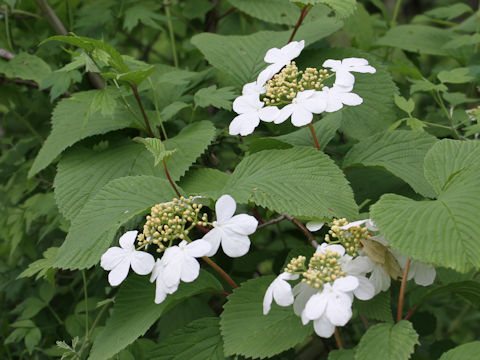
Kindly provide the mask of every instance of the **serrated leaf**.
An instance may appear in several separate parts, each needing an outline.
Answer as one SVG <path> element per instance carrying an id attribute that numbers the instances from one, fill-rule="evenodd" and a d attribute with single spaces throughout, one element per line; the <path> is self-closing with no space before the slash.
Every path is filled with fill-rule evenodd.
<path id="1" fill-rule="evenodd" d="M 424 129 L 422 129 L 428 125 L 416 118 L 410 117 L 411 118 L 406 118 L 406 125 L 410 127 L 413 131 L 424 131 Z"/>
<path id="2" fill-rule="evenodd" d="M 456 347 L 446 352 L 441 356 L 439 360 L 459 360 L 457 359 L 466 360 L 476 360 L 480 351 L 480 341 L 476 341 L 468 343 Z"/>
<path id="3" fill-rule="evenodd" d="M 426 197 L 434 197 L 435 193 L 430 185 L 426 180 L 423 171 L 424 159 L 428 151 L 438 141 L 435 137 L 429 134 L 412 131 L 402 130 L 395 130 L 395 131 L 374 135 L 365 139 L 354 145 L 344 158 L 343 168 L 350 167 L 360 164 L 364 166 L 380 166 L 397 176 L 409 184 L 418 193 Z"/>
<path id="4" fill-rule="evenodd" d="M 58 252 L 54 266 L 62 268 L 75 269 L 87 268 L 96 264 L 109 246 L 115 233 L 121 224 L 134 217 L 145 212 L 152 206 L 159 203 L 169 201 L 176 196 L 168 181 L 151 176 L 130 176 L 112 180 L 106 185 L 92 198 L 88 201 L 73 221 L 68 234 Z"/>
<path id="5" fill-rule="evenodd" d="M 180 185 L 184 190 L 187 194 L 196 195 L 206 194 L 217 191 L 225 186 L 230 176 L 226 173 L 216 169 L 206 168 L 201 168 L 197 169 L 193 169 L 186 173 L 184 177 L 180 180 Z"/>
<path id="6" fill-rule="evenodd" d="M 388 322 L 392 322 L 393 320 L 391 306 L 391 302 L 390 291 L 380 292 L 380 293 L 370 300 L 366 301 L 355 299 L 354 306 L 358 311 L 360 313 L 369 319 L 370 319 Z"/>
<path id="7" fill-rule="evenodd" d="M 47 166 L 64 150 L 78 141 L 93 135 L 102 134 L 107 132 L 124 128 L 129 126 L 132 121 L 132 117 L 130 113 L 125 110 L 118 108 L 110 115 L 103 115 L 99 112 L 93 113 L 89 113 L 90 108 L 94 98 L 100 90 L 91 90 L 91 91 L 75 93 L 72 97 L 61 100 L 55 108 L 52 114 L 52 131 L 40 150 L 28 174 L 30 178 Z"/>
<path id="8" fill-rule="evenodd" d="M 439 7 L 425 12 L 425 15 L 440 19 L 451 20 L 462 15 L 466 13 L 473 13 L 472 9 L 466 4 L 462 3 L 458 3 L 447 6 Z"/>
<path id="9" fill-rule="evenodd" d="M 180 111 L 188 107 L 190 107 L 190 105 L 186 103 L 178 101 L 176 101 L 163 108 L 160 114 L 162 121 L 167 121 L 171 119 Z"/>
<path id="10" fill-rule="evenodd" d="M 237 202 L 246 203 L 251 201 L 258 205 L 280 213 L 287 213 L 293 216 L 312 218 L 348 217 L 354 217 L 357 212 L 357 206 L 353 199 L 353 194 L 343 174 L 330 158 L 320 151 L 313 148 L 303 147 L 295 147 L 290 149 L 280 150 L 265 150 L 246 157 L 238 164 L 225 187 L 219 194 L 231 194 Z"/>
<path id="11" fill-rule="evenodd" d="M 458 84 L 470 82 L 474 80 L 473 76 L 469 75 L 471 69 L 464 67 L 462 68 L 457 68 L 450 70 L 444 70 L 439 72 L 437 76 L 439 80 L 443 83 L 449 83 Z"/>
<path id="12" fill-rule="evenodd" d="M 420 79 L 422 80 L 409 80 L 412 84 L 411 88 L 410 89 L 410 94 L 413 94 L 420 91 L 446 91 L 449 89 L 443 84 L 435 84 L 425 79 Z"/>
<path id="13" fill-rule="evenodd" d="M 54 184 L 56 201 L 61 212 L 67 219 L 72 220 L 80 211 L 86 202 L 90 199 L 106 184 L 111 180 L 125 176 L 138 175 L 151 175 L 166 179 L 163 167 L 155 167 L 152 156 L 143 145 L 131 143 L 114 146 L 101 152 L 80 148 L 67 153 L 60 162 Z M 169 173 L 173 181 L 177 181 L 204 151 L 214 138 L 215 134 L 215 127 L 209 121 L 200 121 L 186 127 L 176 136 L 163 142 L 167 150 L 178 149 L 172 156 L 168 166 Z"/>
<path id="14" fill-rule="evenodd" d="M 58 251 L 58 247 L 51 247 L 42 253 L 43 256 L 44 257 L 29 264 L 27 269 L 26 269 L 17 277 L 20 278 L 31 277 L 37 273 L 36 280 L 37 280 L 41 277 L 45 276 L 48 270 L 52 268 Z"/>
<path id="15" fill-rule="evenodd" d="M 304 4 L 307 5 L 324 4 L 331 8 L 336 14 L 340 18 L 346 18 L 353 14 L 356 8 L 356 0 L 344 0 L 340 1 L 336 0 L 290 0 L 291 2 Z"/>
<path id="16" fill-rule="evenodd" d="M 136 5 L 126 9 L 124 17 L 123 28 L 129 32 L 131 32 L 140 22 L 146 25 L 155 29 L 163 31 L 162 26 L 157 22 L 163 22 L 168 20 L 168 17 L 162 15 L 150 8 L 145 7 L 141 5 Z"/>
<path id="17" fill-rule="evenodd" d="M 108 359 L 124 348 L 146 332 L 164 312 L 181 302 L 187 298 L 200 293 L 209 292 L 215 293 L 223 290 L 221 285 L 214 276 L 203 270 L 201 270 L 198 278 L 192 283 L 181 283 L 178 290 L 173 295 L 168 295 L 165 301 L 160 304 L 154 304 L 155 284 L 150 284 L 147 277 L 141 277 L 133 274 L 129 275 L 127 280 L 121 287 L 117 295 L 112 314 L 107 320 L 105 327 L 96 337 L 90 354 L 90 360 L 101 360 Z"/>
<path id="18" fill-rule="evenodd" d="M 207 107 L 211 105 L 217 108 L 228 110 L 232 110 L 232 102 L 231 100 L 235 98 L 235 93 L 232 91 L 233 87 L 228 87 L 217 89 L 217 85 L 214 85 L 209 87 L 200 89 L 196 92 L 194 96 L 194 101 L 196 106 L 203 107 Z"/>
<path id="19" fill-rule="evenodd" d="M 478 214 L 480 210 L 480 167 L 473 165 L 462 170 L 453 176 L 442 189 L 435 201 L 415 201 L 401 196 L 389 194 L 383 196 L 371 209 L 371 214 L 374 221 L 394 248 L 415 259 L 455 269 L 460 272 L 465 272 L 474 267 L 480 267 L 480 245 L 477 240 L 480 221 Z M 426 158 L 425 167 L 430 162 Z"/>
<path id="20" fill-rule="evenodd" d="M 50 99 L 52 102 L 67 91 L 73 83 L 80 82 L 82 78 L 82 76 L 80 72 L 76 70 L 70 71 L 56 71 L 52 72 L 43 79 L 40 85 L 40 89 L 45 89 L 50 88 Z"/>
<path id="21" fill-rule="evenodd" d="M 155 160 L 154 162 L 154 166 L 157 166 L 159 163 L 164 161 L 167 162 L 171 157 L 177 150 L 177 149 L 170 150 L 166 150 L 164 143 L 160 139 L 156 138 L 145 138 L 137 137 L 133 139 L 133 140 L 143 144 L 148 151 L 152 154 Z"/>
<path id="22" fill-rule="evenodd" d="M 202 360 L 206 359 L 217 360 L 222 360 L 226 359 L 223 353 L 223 345 L 219 325 L 219 319 L 208 317 L 195 320 L 184 327 L 173 332 L 155 348 L 147 354 L 147 358 L 151 360 Z"/>
<path id="23" fill-rule="evenodd" d="M 395 104 L 402 110 L 410 114 L 413 112 L 415 105 L 413 99 L 406 100 L 404 97 L 397 95 L 395 95 L 394 98 Z"/>
<path id="24" fill-rule="evenodd" d="M 328 356 L 328 360 L 355 360 L 355 353 L 353 349 L 340 349 L 336 350 L 333 350 L 329 352 Z"/>
<path id="25" fill-rule="evenodd" d="M 395 324 L 388 323 L 378 324 L 370 327 L 362 337 L 357 347 L 355 357 L 356 360 L 370 360 L 374 353 L 376 358 L 384 360 L 408 360 L 413 352 L 415 344 L 419 344 L 418 339 L 418 335 L 413 328 L 412 324 L 407 321 L 403 320 Z"/>
<path id="26" fill-rule="evenodd" d="M 243 36 L 231 35 L 227 36 L 210 33 L 204 33 L 194 36 L 191 40 L 192 44 L 198 48 L 212 65 L 223 72 L 228 74 L 234 84 L 240 87 L 249 82 L 255 80 L 259 72 L 265 68 L 267 64 L 263 60 L 267 50 L 273 47 L 281 47 L 285 45 L 291 33 L 290 31 L 281 32 L 265 31 L 261 31 L 254 34 Z M 329 35 L 339 29 L 342 23 L 329 18 L 324 18 L 319 20 L 308 23 L 301 27 L 297 33 L 296 39 L 305 39 L 308 44 Z"/>
<path id="27" fill-rule="evenodd" d="M 23 52 L 21 52 L 12 59 L 8 61 L 0 60 L 0 74 L 4 73 L 5 77 L 13 79 L 18 78 L 25 80 L 32 80 L 39 84 L 43 81 L 43 79 L 51 73 L 51 68 L 46 62 L 39 57 Z"/>
<path id="28" fill-rule="evenodd" d="M 114 113 L 117 103 L 114 95 L 110 88 L 106 87 L 107 88 L 102 89 L 97 92 L 93 98 L 90 108 L 91 112 L 95 113 L 96 112 L 100 112 L 102 115 L 107 116 L 111 115 Z"/>
<path id="29" fill-rule="evenodd" d="M 447 50 L 443 49 L 443 45 L 453 38 L 452 34 L 449 30 L 423 25 L 400 25 L 392 28 L 381 38 L 375 43 L 379 45 L 397 48 L 413 52 L 418 52 L 422 54 L 439 55 L 448 56 L 449 54 Z"/>
<path id="30" fill-rule="evenodd" d="M 478 281 L 468 280 L 466 281 L 461 281 L 455 282 L 445 285 L 436 287 L 425 294 L 415 306 L 418 307 L 427 300 L 431 298 L 435 298 L 439 296 L 444 294 L 449 295 L 453 294 L 457 295 L 461 297 L 474 307 L 480 310 L 480 284 Z"/>
<path id="31" fill-rule="evenodd" d="M 251 16 L 267 22 L 278 24 L 295 25 L 300 14 L 300 10 L 298 7 L 287 0 L 228 0 L 228 2 L 241 11 Z"/>
<path id="32" fill-rule="evenodd" d="M 102 76 L 109 79 L 116 79 L 117 81 L 126 83 L 130 85 L 138 86 L 154 72 L 155 66 L 152 65 L 144 69 L 140 69 L 138 70 L 121 73 L 102 73 Z"/>
<path id="33" fill-rule="evenodd" d="M 225 354 L 229 356 L 237 354 L 248 357 L 261 358 L 269 357 L 291 348 L 302 341 L 313 332 L 312 325 L 303 326 L 299 317 L 293 313 L 293 307 L 282 307 L 272 304 L 272 308 L 268 315 L 263 315 L 263 297 L 270 283 L 274 280 L 274 276 L 267 276 L 249 280 L 233 291 L 224 307 L 220 322 L 221 330 L 224 342 Z"/>

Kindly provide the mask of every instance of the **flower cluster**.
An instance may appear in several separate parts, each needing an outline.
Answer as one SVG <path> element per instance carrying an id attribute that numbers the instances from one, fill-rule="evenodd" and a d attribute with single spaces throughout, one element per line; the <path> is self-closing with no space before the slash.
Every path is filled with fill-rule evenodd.
<path id="1" fill-rule="evenodd" d="M 139 275 L 151 274 L 150 281 L 156 282 L 155 303 L 162 303 L 168 294 L 173 294 L 178 288 L 180 282 L 192 282 L 199 276 L 200 265 L 196 258 L 215 255 L 221 243 L 226 254 L 232 257 L 241 256 L 248 252 L 250 245 L 249 235 L 254 233 L 258 224 L 254 217 L 244 214 L 234 215 L 236 208 L 236 203 L 230 195 L 222 195 L 216 203 L 216 216 L 217 220 L 210 224 L 206 213 L 201 213 L 202 205 L 195 203 L 194 197 L 174 199 L 170 202 L 155 205 L 151 209 L 151 213 L 147 216 L 141 235 L 136 231 L 128 231 L 119 239 L 120 247 L 111 247 L 101 256 L 101 267 L 110 272 L 108 277 L 109 283 L 113 286 L 119 285 L 127 276 L 130 268 Z M 196 226 L 210 226 L 214 227 L 201 239 L 192 241 L 189 237 L 190 231 Z M 163 253 L 162 257 L 155 260 L 154 256 L 146 251 L 150 245 L 156 246 L 156 253 Z M 138 248 L 134 247 L 137 240 Z M 179 244 L 174 245 L 177 240 Z"/>
<path id="2" fill-rule="evenodd" d="M 325 112 L 334 112 L 340 110 L 344 105 L 355 106 L 363 102 L 361 97 L 352 92 L 355 80 L 351 72 L 375 73 L 376 69 L 369 65 L 367 60 L 359 58 L 348 58 L 341 60 L 326 60 L 320 69 L 310 67 L 303 70 L 299 70 L 294 60 L 300 54 L 306 44 L 303 40 L 298 42 L 294 41 L 279 49 L 273 48 L 267 51 L 263 61 L 269 64 L 258 76 L 257 81 L 244 85 L 241 95 L 233 102 L 233 110 L 239 115 L 232 120 L 229 129 L 231 135 L 246 135 L 251 134 L 261 121 L 272 122 L 279 124 L 290 118 L 293 125 L 298 127 L 306 125 L 312 122 L 314 114 L 319 114 Z M 335 75 L 335 81 L 332 87 L 325 86 L 324 81 L 334 75 L 324 68 L 329 68 Z"/>
<path id="3" fill-rule="evenodd" d="M 307 265 L 305 256 L 300 256 L 292 259 L 281 274 L 271 283 L 265 294 L 263 305 L 263 311 L 266 316 L 270 310 L 273 299 L 279 306 L 288 306 L 293 304 L 295 314 L 301 317 L 303 324 L 313 321 L 315 332 L 322 337 L 330 337 L 334 332 L 336 326 L 344 326 L 352 316 L 352 305 L 354 297 L 360 300 L 368 300 L 380 292 L 388 289 L 392 278 L 397 279 L 402 276 L 408 258 L 392 250 L 381 235 L 372 236 L 370 232 L 379 231 L 370 219 L 362 220 L 350 223 L 345 219 L 334 219 L 325 238 L 325 242 L 319 246 Z M 414 279 L 417 284 L 427 286 L 433 283 L 436 273 L 432 266 L 411 260 L 407 280 Z M 308 223 L 308 229 L 317 231 L 323 226 L 318 223 Z M 292 288 L 288 281 L 297 280 L 302 279 Z"/>

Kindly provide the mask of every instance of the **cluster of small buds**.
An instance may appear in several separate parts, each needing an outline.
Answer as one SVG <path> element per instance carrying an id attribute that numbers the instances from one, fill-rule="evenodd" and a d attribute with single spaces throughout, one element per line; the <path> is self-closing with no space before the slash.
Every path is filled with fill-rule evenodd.
<path id="1" fill-rule="evenodd" d="M 206 226 L 208 221 L 207 214 L 200 212 L 202 205 L 194 203 L 194 197 L 186 198 L 182 196 L 180 199 L 174 198 L 171 202 L 154 205 L 151 209 L 151 213 L 146 218 L 146 222 L 143 228 L 143 233 L 138 235 L 137 239 L 139 246 L 144 246 L 150 243 L 154 244 L 158 246 L 157 252 L 163 252 L 174 240 L 178 239 L 182 240 L 186 238 L 190 230 L 197 225 Z"/>
<path id="2" fill-rule="evenodd" d="M 336 252 L 328 249 L 326 252 L 318 254 L 314 254 L 310 260 L 308 269 L 302 273 L 303 278 L 302 281 L 319 290 L 325 283 L 333 283 L 336 279 L 341 278 L 346 276 L 346 273 L 342 270 L 340 262 L 338 261 L 342 256 Z"/>
<path id="3" fill-rule="evenodd" d="M 293 273 L 297 273 L 297 272 L 306 270 L 305 262 L 307 257 L 303 256 L 299 256 L 296 258 L 292 258 L 289 263 L 284 270 L 286 272 Z"/>
<path id="4" fill-rule="evenodd" d="M 291 103 L 292 99 L 294 99 L 298 92 L 312 89 L 321 90 L 323 86 L 322 82 L 328 77 L 328 71 L 324 69 L 308 68 L 304 71 L 299 71 L 294 60 L 289 65 L 285 66 L 280 73 L 276 74 L 273 78 L 266 83 L 266 93 L 263 99 L 266 105 L 270 105 L 272 106 Z"/>
<path id="5" fill-rule="evenodd" d="M 331 228 L 325 236 L 325 241 L 328 243 L 340 243 L 345 249 L 347 254 L 354 258 L 358 256 L 358 252 L 362 247 L 362 239 L 368 239 L 368 231 L 367 227 L 355 226 L 350 227 L 347 231 L 341 228 L 348 224 L 348 222 L 345 218 L 340 219 L 333 219 Z"/>

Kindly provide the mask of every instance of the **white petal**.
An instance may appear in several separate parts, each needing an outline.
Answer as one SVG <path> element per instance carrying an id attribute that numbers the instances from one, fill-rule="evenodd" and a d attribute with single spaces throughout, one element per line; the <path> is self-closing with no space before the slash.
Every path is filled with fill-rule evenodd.
<path id="1" fill-rule="evenodd" d="M 325 222 L 310 221 L 306 223 L 306 226 L 309 231 L 314 232 L 319 230 L 323 227 L 324 223 Z"/>
<path id="2" fill-rule="evenodd" d="M 124 234 L 123 234 L 119 240 L 120 246 L 124 249 L 133 251 L 135 249 L 134 244 L 135 241 L 138 233 L 138 231 L 129 231 Z"/>
<path id="3" fill-rule="evenodd" d="M 345 253 L 345 249 L 342 245 L 336 244 L 334 244 L 330 245 L 326 243 L 322 243 L 321 245 L 317 247 L 317 249 L 315 253 L 319 254 L 324 253 L 328 250 L 328 251 L 332 251 L 337 253 L 341 256 L 343 256 Z"/>
<path id="4" fill-rule="evenodd" d="M 258 98 L 261 94 L 265 93 L 266 90 L 262 83 L 262 85 L 261 85 L 255 81 L 244 85 L 242 89 L 242 95 L 250 95 L 254 96 Z"/>
<path id="5" fill-rule="evenodd" d="M 209 243 L 211 247 L 210 251 L 204 256 L 210 257 L 213 256 L 217 252 L 220 245 L 222 234 L 222 233 L 221 229 L 217 228 L 213 228 L 206 234 L 204 236 L 201 240 L 203 240 Z"/>
<path id="6" fill-rule="evenodd" d="M 161 274 L 163 270 L 163 265 L 161 261 L 161 259 L 157 259 L 151 273 L 150 280 L 150 282 L 152 282 L 156 280 Z"/>
<path id="7" fill-rule="evenodd" d="M 340 96 L 342 103 L 351 106 L 355 106 L 359 105 L 363 103 L 363 99 L 358 95 L 354 93 L 345 93 Z"/>
<path id="8" fill-rule="evenodd" d="M 294 295 L 293 297 L 292 289 L 290 284 L 283 280 L 278 280 L 275 285 L 273 291 L 273 296 L 275 300 L 276 303 L 281 306 L 285 307 L 293 304 L 294 300 Z"/>
<path id="9" fill-rule="evenodd" d="M 309 90 L 305 90 L 297 93 L 297 94 L 295 98 L 297 101 L 302 103 L 306 100 L 314 95 L 316 91 L 313 89 Z"/>
<path id="10" fill-rule="evenodd" d="M 266 315 L 268 314 L 271 308 L 271 304 L 273 300 L 273 286 L 272 288 L 273 282 L 268 288 L 265 294 L 263 301 L 263 314 Z"/>
<path id="11" fill-rule="evenodd" d="M 335 81 L 335 85 L 345 86 L 345 87 L 349 86 L 353 86 L 355 82 L 355 79 L 353 75 L 349 72 L 345 70 L 341 69 L 339 69 L 336 73 Z"/>
<path id="12" fill-rule="evenodd" d="M 363 58 L 357 58 L 353 57 L 351 58 L 346 58 L 342 60 L 342 65 L 346 67 L 361 66 L 368 65 L 368 60 L 367 60 Z"/>
<path id="13" fill-rule="evenodd" d="M 161 260 L 164 266 L 164 267 L 172 263 L 173 263 L 177 262 L 178 258 L 183 255 L 182 254 L 182 250 L 178 247 L 180 246 L 171 246 L 165 250 L 164 254 Z"/>
<path id="14" fill-rule="evenodd" d="M 364 224 L 371 219 L 363 219 L 365 220 L 360 220 L 349 223 L 346 225 L 340 227 L 341 229 L 346 230 L 347 230 L 352 227 L 360 226 Z"/>
<path id="15" fill-rule="evenodd" d="M 378 264 L 375 264 L 372 272 L 370 276 L 369 280 L 373 285 L 375 289 L 375 294 L 377 294 L 382 291 L 386 291 L 390 287 L 391 279 L 382 266 Z"/>
<path id="16" fill-rule="evenodd" d="M 357 278 L 353 276 L 345 276 L 347 277 L 340 278 L 334 281 L 333 286 L 334 289 L 338 291 L 347 292 L 353 291 L 355 289 L 359 286 L 359 282 Z"/>
<path id="17" fill-rule="evenodd" d="M 287 272 L 283 272 L 276 278 L 283 280 L 297 280 L 299 278 L 299 274 L 294 274 Z"/>
<path id="18" fill-rule="evenodd" d="M 436 271 L 434 267 L 417 261 L 412 261 L 414 266 L 415 266 L 415 273 L 414 280 L 416 284 L 423 286 L 427 286 L 432 285 L 434 281 L 436 276 Z"/>
<path id="19" fill-rule="evenodd" d="M 305 40 L 300 40 L 302 41 L 293 41 L 286 45 L 281 49 L 282 51 L 289 60 L 289 62 L 295 58 L 299 56 L 305 45 Z"/>
<path id="20" fill-rule="evenodd" d="M 163 281 L 159 278 L 156 283 L 155 299 L 154 300 L 155 303 L 158 304 L 162 303 L 165 299 L 167 295 Z"/>
<path id="21" fill-rule="evenodd" d="M 267 122 L 272 122 L 279 116 L 280 110 L 275 106 L 265 106 L 264 108 L 260 109 L 258 113 L 260 120 Z"/>
<path id="22" fill-rule="evenodd" d="M 248 236 L 239 234 L 235 232 L 231 231 L 225 230 L 222 237 L 222 242 L 221 242 L 224 253 L 230 257 L 239 257 L 244 255 L 248 252 L 250 245 L 250 240 Z"/>
<path id="23" fill-rule="evenodd" d="M 199 263 L 195 258 L 186 256 L 182 265 L 181 276 L 181 280 L 185 282 L 191 282 L 195 280 L 199 275 L 200 268 L 200 264 Z"/>
<path id="24" fill-rule="evenodd" d="M 229 135 L 238 135 L 245 136 L 251 134 L 259 124 L 260 120 L 257 113 L 255 112 L 253 113 L 247 113 L 236 116 L 232 121 L 229 126 Z"/>
<path id="25" fill-rule="evenodd" d="M 220 197 L 217 201 L 215 207 L 216 212 L 217 222 L 222 223 L 230 219 L 234 215 L 236 208 L 236 203 L 234 199 L 230 195 L 226 194 Z"/>
<path id="26" fill-rule="evenodd" d="M 274 122 L 275 124 L 279 124 L 283 122 L 291 116 L 295 108 L 295 105 L 293 104 L 289 104 L 280 109 L 279 115 L 275 118 Z"/>
<path id="27" fill-rule="evenodd" d="M 303 325 L 307 325 L 309 323 L 310 319 L 307 318 L 305 314 L 305 309 L 301 314 L 301 320 Z"/>
<path id="28" fill-rule="evenodd" d="M 257 84 L 264 86 L 263 85 L 269 80 L 287 64 L 281 63 L 275 63 L 268 66 L 262 71 L 260 73 L 257 78 Z"/>
<path id="29" fill-rule="evenodd" d="M 103 269 L 108 271 L 111 270 L 121 262 L 123 261 L 124 257 L 128 256 L 129 251 L 127 251 L 119 247 L 114 247 L 110 248 L 102 255 L 100 264 Z"/>
<path id="30" fill-rule="evenodd" d="M 293 112 L 291 117 L 291 121 L 294 126 L 300 127 L 308 124 L 311 123 L 311 122 L 313 118 L 313 114 L 307 110 L 302 106 L 297 106 Z"/>
<path id="31" fill-rule="evenodd" d="M 267 63 L 275 63 L 280 61 L 283 59 L 282 54 L 282 49 L 274 48 L 272 48 L 268 50 L 264 58 L 264 61 Z"/>
<path id="32" fill-rule="evenodd" d="M 340 292 L 336 292 L 335 295 L 334 300 L 329 300 L 327 306 L 325 310 L 325 314 L 329 321 L 334 325 L 339 326 L 343 326 L 349 321 L 352 316 L 352 311 L 351 307 L 352 303 L 350 299 L 347 295 Z"/>
<path id="33" fill-rule="evenodd" d="M 151 254 L 141 251 L 135 251 L 131 256 L 131 264 L 132 270 L 136 273 L 140 275 L 146 275 L 153 271 L 152 270 L 155 264 L 155 259 Z"/>
<path id="34" fill-rule="evenodd" d="M 185 251 L 188 256 L 193 257 L 200 257 L 204 256 L 211 251 L 211 246 L 209 242 L 201 239 L 190 242 L 185 248 Z"/>
<path id="35" fill-rule="evenodd" d="M 257 230 L 258 222 L 256 218 L 250 215 L 244 214 L 239 214 L 234 216 L 230 219 L 222 224 L 222 228 L 226 231 L 233 231 L 239 234 L 244 235 L 248 235 L 252 234 Z"/>
<path id="36" fill-rule="evenodd" d="M 362 276 L 356 277 L 359 281 L 359 285 L 354 291 L 354 295 L 359 299 L 364 301 L 369 300 L 374 297 L 375 293 L 375 289 L 372 283 L 366 278 Z"/>
<path id="37" fill-rule="evenodd" d="M 314 295 L 310 297 L 310 298 L 306 304 L 305 309 L 305 317 L 311 320 L 313 320 L 317 319 L 321 316 L 322 316 L 326 308 L 327 304 L 327 298 L 324 294 L 320 293 L 318 293 Z"/>
<path id="38" fill-rule="evenodd" d="M 316 114 L 319 114 L 325 111 L 327 104 L 326 100 L 324 96 L 322 96 L 320 91 L 316 91 L 315 94 L 308 99 L 305 100 L 302 104 L 306 110 Z"/>
<path id="39" fill-rule="evenodd" d="M 372 271 L 372 261 L 366 256 L 359 256 L 354 259 L 349 261 L 343 266 L 343 270 L 348 274 L 346 275 L 363 275 Z"/>
<path id="40" fill-rule="evenodd" d="M 293 292 L 295 297 L 294 304 L 294 311 L 296 315 L 300 316 L 305 308 L 306 304 L 311 297 L 319 291 L 314 288 L 303 282 L 299 282 L 293 289 Z"/>
<path id="41" fill-rule="evenodd" d="M 109 272 L 108 279 L 110 285 L 115 286 L 119 285 L 127 276 L 129 271 L 130 265 L 129 261 L 122 261 Z"/>
<path id="42" fill-rule="evenodd" d="M 164 266 L 164 269 L 162 275 L 164 282 L 167 287 L 172 287 L 176 285 L 180 282 L 182 267 L 182 265 L 178 259 L 177 260 L 177 261 Z"/>
<path id="43" fill-rule="evenodd" d="M 323 62 L 322 67 L 326 68 L 330 68 L 333 70 L 331 71 L 336 71 L 336 69 L 340 67 L 342 63 L 340 60 L 335 60 L 329 59 Z"/>
<path id="44" fill-rule="evenodd" d="M 232 106 L 234 111 L 239 114 L 250 113 L 255 111 L 263 107 L 264 103 L 260 100 L 258 96 L 252 95 L 243 95 L 238 97 L 234 100 L 234 101 Z"/>
<path id="45" fill-rule="evenodd" d="M 332 336 L 334 333 L 335 329 L 335 325 L 334 325 L 330 322 L 326 316 L 323 316 L 318 319 L 314 321 L 314 329 L 317 335 L 324 338 L 328 338 Z"/>

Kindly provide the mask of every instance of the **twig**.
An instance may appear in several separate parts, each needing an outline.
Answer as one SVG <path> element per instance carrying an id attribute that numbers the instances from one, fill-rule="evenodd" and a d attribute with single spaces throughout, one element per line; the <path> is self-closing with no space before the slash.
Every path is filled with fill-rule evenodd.
<path id="1" fill-rule="evenodd" d="M 148 132 L 151 137 L 155 137 L 149 122 L 148 116 L 147 116 L 139 95 L 137 87 L 134 85 L 130 85 L 131 88 L 134 94 L 134 96 L 138 104 L 145 122 Z"/>
<path id="2" fill-rule="evenodd" d="M 408 320 L 413 314 L 418 307 L 419 306 L 413 306 L 407 313 L 405 317 L 404 316 L 404 320 Z"/>
<path id="3" fill-rule="evenodd" d="M 257 227 L 257 229 L 261 228 L 274 224 L 278 223 L 286 219 L 287 219 L 286 215 L 284 214 L 279 217 L 266 222 L 265 222 Z"/>
<path id="4" fill-rule="evenodd" d="M 178 197 L 181 197 L 181 195 L 172 179 L 171 178 L 167 168 L 166 161 L 167 160 L 163 159 L 163 164 L 165 173 L 171 185 Z"/>
<path id="5" fill-rule="evenodd" d="M 338 348 L 339 349 L 343 349 L 343 346 L 338 329 L 338 327 L 335 327 L 335 330 L 334 335 Z"/>
<path id="6" fill-rule="evenodd" d="M 285 217 L 289 220 L 301 230 L 306 236 L 310 242 L 315 248 L 316 246 L 317 248 L 318 244 L 315 239 L 311 232 L 305 227 L 305 225 L 297 219 L 287 214 L 285 214 Z"/>
<path id="7" fill-rule="evenodd" d="M 230 284 L 233 289 L 238 287 L 238 286 L 232 278 L 219 266 L 209 258 L 205 256 L 203 256 L 202 259 L 209 265 L 214 269 Z"/>
<path id="8" fill-rule="evenodd" d="M 292 41 L 298 29 L 302 23 L 304 19 L 308 13 L 311 7 L 310 6 L 306 6 L 301 12 L 300 16 L 297 22 L 289 39 L 288 42 L 289 43 Z"/>
<path id="9" fill-rule="evenodd" d="M 402 279 L 399 297 L 398 303 L 397 316 L 397 322 L 401 321 L 402 319 L 403 306 L 405 293 L 406 285 L 408 274 L 410 263 L 410 259 L 407 259 Z"/>

